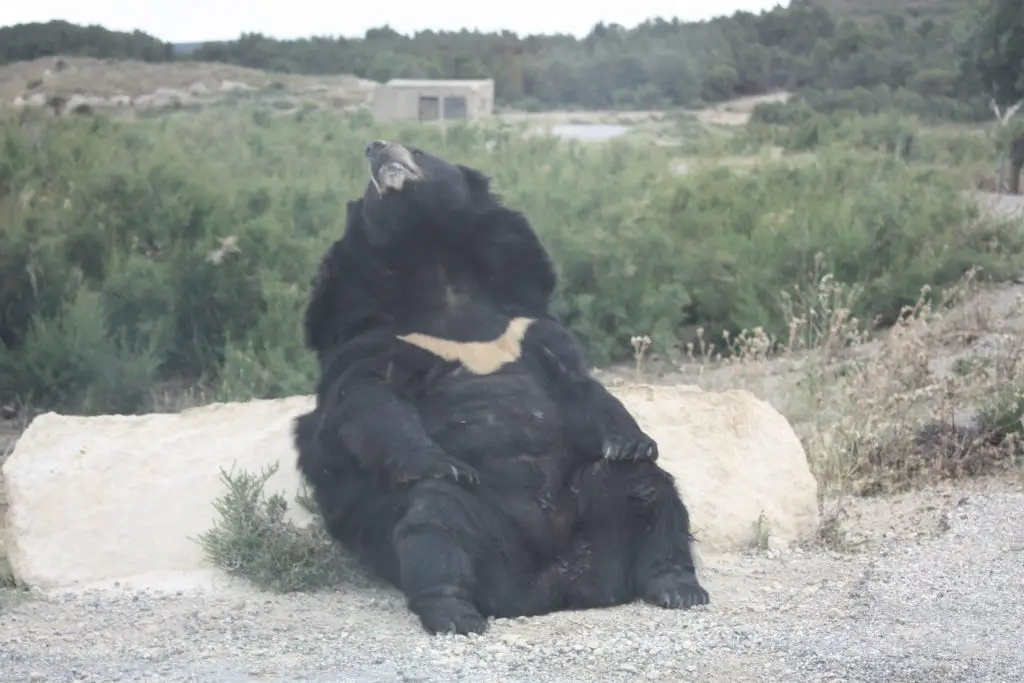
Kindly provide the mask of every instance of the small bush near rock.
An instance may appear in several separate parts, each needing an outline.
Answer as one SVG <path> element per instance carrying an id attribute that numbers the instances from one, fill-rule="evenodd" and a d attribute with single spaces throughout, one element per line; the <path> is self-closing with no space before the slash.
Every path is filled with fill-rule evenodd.
<path id="1" fill-rule="evenodd" d="M 258 474 L 243 472 L 221 472 L 228 491 L 213 504 L 221 519 L 198 539 L 210 561 L 230 575 L 246 579 L 263 589 L 278 592 L 308 591 L 326 588 L 358 578 L 359 572 L 354 563 L 328 535 L 317 516 L 309 526 L 300 528 L 285 518 L 289 502 L 279 493 L 267 495 L 263 488 L 278 468 L 274 466 Z M 300 496 L 295 501 L 315 515 L 315 509 L 307 498 Z"/>
<path id="2" fill-rule="evenodd" d="M 27 598 L 29 594 L 28 587 L 18 584 L 11 575 L 9 566 L 5 557 L 0 553 L 0 613 L 12 606 Z"/>

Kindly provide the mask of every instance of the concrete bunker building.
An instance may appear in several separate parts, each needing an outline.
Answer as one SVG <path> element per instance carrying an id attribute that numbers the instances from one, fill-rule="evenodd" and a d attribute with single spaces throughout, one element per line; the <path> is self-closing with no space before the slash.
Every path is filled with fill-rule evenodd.
<path id="1" fill-rule="evenodd" d="M 494 101 L 494 79 L 467 80 L 393 79 L 376 87 L 372 96 L 371 110 L 375 121 L 417 121 L 421 122 L 438 121 L 476 120 L 492 117 Z"/>

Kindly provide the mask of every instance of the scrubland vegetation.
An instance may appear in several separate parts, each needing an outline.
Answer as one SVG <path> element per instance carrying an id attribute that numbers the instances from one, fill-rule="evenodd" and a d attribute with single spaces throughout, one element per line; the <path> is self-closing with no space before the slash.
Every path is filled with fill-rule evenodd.
<path id="1" fill-rule="evenodd" d="M 891 324 L 926 284 L 942 289 L 975 265 L 989 278 L 1015 275 L 1024 238 L 1016 222 L 983 218 L 952 167 L 907 162 L 892 154 L 840 143 L 819 145 L 812 161 L 765 160 L 756 171 L 699 163 L 687 174 L 672 173 L 675 150 L 620 141 L 597 145 L 567 142 L 493 125 L 386 129 L 362 118 L 310 113 L 281 116 L 259 108 L 238 107 L 123 124 L 97 119 L 44 122 L 28 116 L 4 122 L 1 176 L 4 214 L 0 364 L 8 397 L 63 410 L 94 412 L 152 410 L 187 389 L 212 400 L 280 396 L 308 390 L 313 368 L 297 331 L 308 282 L 324 249 L 343 230 L 344 202 L 362 191 L 367 175 L 360 151 L 366 140 L 379 137 L 407 140 L 487 170 L 508 203 L 526 210 L 556 259 L 562 278 L 557 307 L 581 337 L 599 366 L 629 358 L 632 333 L 649 334 L 658 353 L 682 356 L 698 325 L 714 337 L 759 326 L 781 338 L 790 327 L 780 297 L 786 287 L 811 286 L 818 269 L 863 290 L 851 313 L 870 323 Z M 756 150 L 756 134 L 738 135 L 746 149 Z"/>
<path id="2" fill-rule="evenodd" d="M 556 307 L 585 342 L 597 366 L 630 360 L 634 333 L 651 336 L 652 352 L 676 364 L 687 362 L 688 347 L 730 335 L 725 357 L 739 359 L 736 340 L 758 328 L 781 350 L 820 346 L 824 333 L 793 329 L 796 320 L 809 318 L 786 293 L 816 291 L 826 274 L 831 287 L 858 291 L 842 321 L 842 334 L 868 335 L 897 322 L 926 286 L 940 294 L 976 267 L 979 280 L 1004 281 L 1020 272 L 1024 240 L 1019 221 L 983 215 L 965 188 L 972 170 L 992 167 L 996 145 L 983 134 L 956 135 L 925 129 L 905 157 L 893 152 L 912 121 L 890 116 L 849 118 L 824 126 L 818 142 L 795 153 L 762 153 L 800 127 L 758 122 L 726 136 L 692 136 L 684 119 L 676 127 L 682 147 L 643 145 L 628 139 L 590 145 L 533 135 L 500 123 L 449 127 L 381 127 L 358 115 L 346 118 L 318 111 L 278 115 L 253 104 L 122 124 L 100 119 L 42 120 L 26 114 L 3 122 L 3 234 L 0 368 L 6 400 L 70 412 L 126 412 L 173 409 L 190 402 L 280 396 L 308 391 L 313 380 L 312 358 L 302 347 L 298 327 L 310 277 L 324 249 L 343 229 L 344 202 L 363 188 L 367 176 L 360 150 L 369 138 L 405 139 L 487 170 L 508 203 L 526 210 L 557 261 L 562 280 Z M 726 155 L 757 161 L 745 166 L 716 163 Z M 672 172 L 682 153 L 689 171 Z M 845 350 L 849 340 L 828 339 L 829 345 Z M 806 320 L 828 331 L 832 320 Z"/>

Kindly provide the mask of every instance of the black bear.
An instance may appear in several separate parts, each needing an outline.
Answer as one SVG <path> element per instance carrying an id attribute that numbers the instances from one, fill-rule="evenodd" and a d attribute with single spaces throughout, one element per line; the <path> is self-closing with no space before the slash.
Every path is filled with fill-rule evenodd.
<path id="1" fill-rule="evenodd" d="M 410 146 L 376 140 L 366 147 L 370 177 L 362 197 L 348 203 L 346 231 L 326 252 L 312 287 L 304 321 L 305 344 L 317 353 L 321 371 L 314 410 L 296 419 L 294 435 L 300 471 L 310 484 L 329 533 L 379 575 L 400 589 L 428 632 L 483 633 L 487 616 L 508 617 L 622 604 L 640 598 L 665 607 L 681 609 L 710 601 L 694 570 L 688 514 L 670 475 L 657 465 L 658 447 L 621 404 L 590 373 L 581 345 L 549 310 L 557 279 L 550 258 L 524 215 L 503 205 L 483 173 Z"/>

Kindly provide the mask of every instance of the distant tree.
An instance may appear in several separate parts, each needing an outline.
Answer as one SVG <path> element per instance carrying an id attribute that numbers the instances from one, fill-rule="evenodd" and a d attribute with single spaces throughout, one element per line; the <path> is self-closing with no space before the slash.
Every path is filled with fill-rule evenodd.
<path id="1" fill-rule="evenodd" d="M 1020 194 L 1020 175 L 1024 167 L 1024 131 L 1011 126 L 1013 118 L 1021 108 L 1024 97 L 1024 4 L 1019 0 L 974 0 L 974 8 L 965 25 L 960 50 L 960 72 L 968 87 L 981 92 L 990 97 L 1003 145 L 1010 150 L 1010 165 L 1009 189 L 1012 194 Z M 1014 131 L 1009 136 L 1003 131 Z M 1000 159 L 1000 176 L 1003 169 Z"/>
<path id="2" fill-rule="evenodd" d="M 1000 108 L 1010 106 L 1024 97 L 1024 4 L 1017 0 L 973 0 L 973 9 L 966 23 L 960 51 L 960 64 L 962 76 L 975 87 L 991 97 Z"/>

